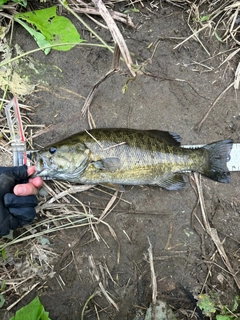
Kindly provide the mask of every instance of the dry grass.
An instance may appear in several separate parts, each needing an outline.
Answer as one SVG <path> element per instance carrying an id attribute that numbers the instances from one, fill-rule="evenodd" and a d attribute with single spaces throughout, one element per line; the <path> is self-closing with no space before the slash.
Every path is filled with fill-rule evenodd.
<path id="1" fill-rule="evenodd" d="M 234 0 L 222 1 L 217 0 L 209 2 L 208 0 L 191 1 L 187 0 L 167 0 L 166 2 L 185 10 L 188 14 L 187 24 L 192 34 L 176 45 L 173 49 L 177 49 L 192 39 L 198 41 L 208 55 L 211 60 L 213 58 L 204 43 L 213 37 L 222 44 L 226 44 L 230 48 L 225 52 L 218 52 L 217 55 L 222 54 L 226 55 L 230 51 L 228 55 L 224 60 L 219 67 L 230 61 L 233 57 L 237 55 L 240 49 L 238 47 L 240 43 L 239 33 L 240 31 L 240 2 Z M 105 5 L 101 0 L 93 1 L 95 8 L 90 4 L 85 3 L 81 0 L 71 0 L 72 10 L 83 13 L 88 14 L 92 13 L 101 15 L 103 19 L 112 35 L 115 44 L 115 48 L 120 48 L 122 56 L 133 77 L 137 76 L 132 62 L 130 54 L 123 37 L 114 20 L 119 20 L 113 10 L 107 9 Z M 215 100 L 209 107 L 208 110 L 196 127 L 197 130 L 200 130 L 203 124 L 217 103 L 231 87 L 238 89 L 240 80 L 239 71 L 239 64 L 236 68 L 234 81 L 226 87 L 226 88 Z M 88 120 L 90 127 L 94 127 L 94 122 L 89 111 L 89 107 L 93 98 L 94 93 L 98 86 L 117 70 L 119 69 L 114 67 L 101 79 L 100 79 L 91 91 L 83 107 L 83 113 L 88 112 Z M 150 5 L 149 11 L 160 10 L 162 3 L 152 1 Z M 140 1 L 126 2 L 126 6 L 133 7 L 139 4 L 144 8 L 144 4 Z M 134 27 L 132 21 L 125 17 L 126 20 L 121 21 Z M 113 9 L 114 1 L 107 4 Z M 118 61 L 118 66 L 120 61 L 120 55 Z"/>
<path id="2" fill-rule="evenodd" d="M 56 233 L 63 232 L 68 229 L 79 228 L 93 233 L 96 242 L 104 239 L 98 231 L 97 225 L 103 224 L 107 229 L 119 246 L 118 240 L 114 229 L 104 220 L 114 207 L 119 200 L 117 193 L 111 196 L 109 202 L 100 216 L 95 216 L 90 206 L 86 206 L 73 196 L 73 193 L 80 192 L 93 187 L 91 186 L 70 186 L 62 184 L 60 189 L 58 182 L 56 187 L 54 183 L 52 187 L 48 186 L 49 195 L 43 200 L 39 198 L 39 205 L 37 208 L 38 217 L 34 223 L 19 230 L 19 235 L 14 237 L 12 240 L 1 238 L 0 241 L 1 250 L 6 254 L 6 259 L 2 260 L 1 265 L 0 280 L 3 285 L 2 295 L 6 296 L 16 296 L 16 302 L 8 307 L 9 310 L 32 290 L 36 287 L 42 285 L 45 279 L 50 277 L 54 277 L 55 273 L 53 270 L 55 262 L 59 261 L 60 257 L 52 251 L 51 243 L 55 237 Z M 101 290 L 106 298 L 107 296 L 103 286 L 99 284 Z M 110 296 L 107 300 L 111 301 Z"/>
<path id="3" fill-rule="evenodd" d="M 98 225 L 101 224 L 105 226 L 118 245 L 118 251 L 117 255 L 119 261 L 120 250 L 120 246 L 114 229 L 105 220 L 108 215 L 114 208 L 121 199 L 118 195 L 117 191 L 113 193 L 97 188 L 98 192 L 102 192 L 109 197 L 109 201 L 98 217 L 90 205 L 86 205 L 79 200 L 79 196 L 75 195 L 93 188 L 93 185 L 89 185 L 78 186 L 63 182 L 56 181 L 50 184 L 44 183 L 45 194 L 48 194 L 43 197 L 39 197 L 39 204 L 36 209 L 37 213 L 37 219 L 31 224 L 17 231 L 13 239 L 3 238 L 0 239 L 0 246 L 3 258 L 0 264 L 0 280 L 2 284 L 1 291 L 2 296 L 9 302 L 14 298 L 14 303 L 9 304 L 6 310 L 11 310 L 19 301 L 36 288 L 40 289 L 46 279 L 55 276 L 54 265 L 61 258 L 52 251 L 51 243 L 55 237 L 56 233 L 64 232 L 68 229 L 78 228 L 88 231 L 92 233 L 95 241 L 104 240 L 98 230 Z M 0 158 L 1 160 L 1 165 L 9 166 L 12 161 L 12 152 L 9 142 L 4 142 L 10 138 L 5 117 L 3 117 L 0 126 L 2 134 L 5 138 L 2 142 Z M 34 111 L 32 107 L 20 104 L 22 115 L 24 129 L 26 132 L 27 143 L 32 144 L 33 136 L 38 135 L 39 127 L 32 125 L 29 119 L 24 116 L 25 112 Z M 39 130 L 41 135 L 49 128 Z M 64 289 L 61 279 L 57 279 L 60 285 Z M 104 287 L 100 286 L 102 292 L 104 292 Z M 6 99 L 3 103 L 9 103 Z M 107 297 L 107 292 L 103 295 Z M 112 301 L 109 296 L 108 301 Z"/>
<path id="4" fill-rule="evenodd" d="M 239 34 L 240 26 L 240 20 L 239 16 L 240 12 L 240 5 L 239 1 L 233 0 L 215 0 L 211 1 L 207 0 L 197 0 L 193 1 L 187 0 L 166 0 L 164 2 L 182 9 L 189 14 L 187 22 L 192 34 L 182 42 L 177 45 L 176 48 L 192 38 L 194 38 L 202 44 L 199 36 L 204 35 L 208 38 L 214 36 L 221 42 L 226 43 L 232 40 L 231 45 L 240 44 Z M 160 2 L 154 1 L 150 3 L 153 9 L 159 9 L 164 5 Z M 136 5 L 136 3 L 141 3 L 141 1 L 135 1 L 133 2 L 129 2 L 129 5 Z"/>
<path id="5" fill-rule="evenodd" d="M 1 293 L 6 299 L 14 296 L 15 302 L 9 305 L 7 309 L 10 310 L 22 299 L 30 292 L 36 288 L 42 286 L 45 280 L 50 277 L 54 277 L 55 273 L 53 270 L 55 262 L 59 261 L 60 257 L 52 250 L 51 243 L 57 233 L 62 232 L 68 229 L 79 228 L 93 233 L 96 242 L 103 238 L 98 232 L 97 225 L 102 224 L 106 227 L 114 239 L 118 243 L 117 237 L 115 231 L 109 224 L 105 222 L 105 219 L 121 198 L 118 197 L 118 191 L 113 194 L 98 188 L 97 189 L 109 197 L 109 202 L 99 216 L 96 216 L 90 205 L 83 204 L 75 195 L 93 188 L 93 185 L 88 185 L 78 186 L 63 182 L 56 181 L 50 184 L 44 182 L 45 196 L 39 198 L 39 204 L 36 209 L 37 213 L 37 217 L 33 223 L 24 227 L 16 232 L 14 238 L 0 238 L 0 246 L 3 259 L 1 259 L 0 268 L 0 280 L 2 284 Z M 25 110 L 30 111 L 34 110 L 31 106 L 20 105 L 22 114 L 24 130 L 26 130 L 27 141 L 31 144 L 34 136 L 38 134 L 39 126 L 34 127 L 24 115 Z M 1 165 L 9 166 L 12 161 L 12 151 L 9 143 L 1 139 L 2 144 L 0 153 Z M 6 119 L 3 117 L 0 125 L 2 134 L 7 141 L 9 138 L 9 131 L 7 127 Z M 47 129 L 40 129 L 41 135 Z M 6 100 L 5 103 L 10 102 Z"/>
<path id="6" fill-rule="evenodd" d="M 188 14 L 187 24 L 192 34 L 186 38 L 175 46 L 174 49 L 177 49 L 189 41 L 192 40 L 198 41 L 208 55 L 210 60 L 214 58 L 210 53 L 204 44 L 205 41 L 209 42 L 209 39 L 214 38 L 222 44 L 227 45 L 228 50 L 221 52 L 217 52 L 214 56 L 223 55 L 225 60 L 218 66 L 218 68 L 227 63 L 237 55 L 239 51 L 240 39 L 240 2 L 233 0 L 217 0 L 213 1 L 203 0 L 190 1 L 186 0 L 167 0 L 167 2 L 172 4 L 185 10 Z M 199 131 L 213 109 L 228 90 L 233 86 L 236 91 L 239 86 L 239 63 L 236 67 L 235 78 L 233 82 L 226 86 L 225 90 L 221 93 L 209 107 L 208 110 L 196 127 L 196 130 Z"/>
<path id="7" fill-rule="evenodd" d="M 194 217 L 198 222 L 200 226 L 201 230 L 205 235 L 204 237 L 208 236 L 216 248 L 216 250 L 211 258 L 211 265 L 217 265 L 221 270 L 222 276 L 224 279 L 224 273 L 231 275 L 239 291 L 240 289 L 240 282 L 237 271 L 233 269 L 232 264 L 227 254 L 227 247 L 225 250 L 224 244 L 225 240 L 220 241 L 219 235 L 217 229 L 211 227 L 205 205 L 200 175 L 194 172 L 194 177 L 196 185 L 196 192 L 198 196 L 198 206 L 200 206 L 201 218 L 197 215 L 195 209 L 193 212 Z M 202 292 L 204 291 L 208 281 L 208 277 L 210 277 L 211 273 L 211 267 L 210 267 L 205 281 L 202 287 Z M 217 253 L 226 268 L 222 268 L 217 262 Z M 203 254 L 204 256 L 204 251 Z M 207 260 L 206 263 L 207 265 Z"/>
<path id="8" fill-rule="evenodd" d="M 7 258 L 1 264 L 0 280 L 4 285 L 1 294 L 9 296 L 13 295 L 17 296 L 16 302 L 8 307 L 9 310 L 27 294 L 36 287 L 41 285 L 46 278 L 54 276 L 53 266 L 58 257 L 51 249 L 48 243 L 57 232 L 72 228 L 83 228 L 91 231 L 97 242 L 101 239 L 97 226 L 100 223 L 105 225 L 114 239 L 119 245 L 115 230 L 104 220 L 119 200 L 117 192 L 110 196 L 109 201 L 101 216 L 96 217 L 91 207 L 81 203 L 75 193 L 83 192 L 95 186 L 75 186 L 57 183 L 47 187 L 48 197 L 40 199 L 38 210 L 38 218 L 35 223 L 22 229 L 20 235 L 12 240 L 0 239 L 1 248 L 6 250 Z M 170 5 L 174 5 L 187 11 L 189 16 L 187 22 L 192 34 L 177 45 L 175 49 L 194 38 L 205 50 L 209 54 L 204 44 L 204 38 L 213 36 L 223 43 L 228 43 L 232 51 L 221 65 L 233 58 L 240 50 L 238 46 L 240 42 L 238 38 L 239 28 L 238 16 L 240 8 L 240 2 L 232 1 L 208 1 L 195 1 L 165 0 Z M 95 91 L 102 81 L 118 69 L 120 61 L 119 49 L 132 76 L 136 76 L 132 63 L 131 56 L 121 33 L 114 20 L 116 20 L 133 27 L 133 23 L 128 15 L 111 10 L 107 10 L 108 6 L 114 7 L 114 1 L 107 6 L 100 0 L 94 2 L 94 6 L 86 2 L 75 0 L 71 0 L 69 6 L 76 14 L 95 15 L 100 15 L 111 33 L 115 44 L 115 54 L 113 58 L 113 68 L 103 77 L 98 81 L 89 95 L 84 106 L 83 113 L 88 112 L 89 124 L 94 128 L 94 122 L 89 111 L 89 107 Z M 218 253 L 226 268 L 223 272 L 228 272 L 233 278 L 239 290 L 240 284 L 235 271 L 232 267 L 225 250 L 224 243 L 220 241 L 217 231 L 210 227 L 207 217 L 200 182 L 197 176 L 195 176 L 202 216 L 197 218 L 204 230 L 216 247 Z M 113 298 L 109 296 L 100 278 L 98 268 L 90 254 L 89 263 L 94 281 L 98 284 L 99 288 L 89 299 L 86 303 L 101 292 L 109 302 L 117 309 L 119 309 Z M 25 128 L 28 133 L 27 138 L 30 143 L 37 134 L 38 126 L 34 127 L 24 115 L 24 109 L 32 111 L 32 107 L 21 105 Z M 11 151 L 9 147 L 9 143 L 1 142 L 1 164 L 9 164 L 11 157 Z M 149 252 L 153 291 L 153 303 L 156 304 L 156 278 L 154 272 L 152 247 L 150 242 Z M 0 124 L 2 134 L 7 141 L 9 135 L 6 120 L 3 115 Z M 1 12 L 2 19 L 7 19 L 7 32 L 10 28 L 11 16 L 7 13 Z M 142 5 L 140 1 L 125 2 L 126 6 Z M 238 89 L 239 77 L 237 71 L 234 86 Z M 219 96 L 216 101 L 217 102 L 223 96 Z M 210 112 L 216 103 L 214 103 L 209 111 Z M 11 10 L 16 10 L 15 4 Z M 209 17 L 203 22 L 205 16 Z M 99 20 L 93 19 L 98 24 Z M 32 130 L 27 130 L 30 125 Z M 167 256 L 161 258 L 166 260 Z M 40 134 L 44 133 L 44 128 Z"/>

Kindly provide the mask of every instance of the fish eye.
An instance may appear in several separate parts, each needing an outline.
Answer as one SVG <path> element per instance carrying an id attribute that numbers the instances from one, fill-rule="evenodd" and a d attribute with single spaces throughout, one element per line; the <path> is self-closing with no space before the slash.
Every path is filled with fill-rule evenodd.
<path id="1" fill-rule="evenodd" d="M 49 151 L 52 155 L 53 154 L 56 152 L 57 148 L 53 146 L 52 145 L 49 149 Z"/>

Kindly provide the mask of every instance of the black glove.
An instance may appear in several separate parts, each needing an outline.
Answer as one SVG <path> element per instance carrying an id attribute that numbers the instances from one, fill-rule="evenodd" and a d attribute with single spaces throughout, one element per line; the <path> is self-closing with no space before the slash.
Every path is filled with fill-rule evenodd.
<path id="1" fill-rule="evenodd" d="M 21 167 L 0 167 L 0 236 L 9 234 L 10 229 L 14 230 L 18 227 L 27 224 L 31 223 L 35 217 L 36 213 L 34 208 L 38 205 L 38 201 L 35 195 L 23 196 L 17 196 L 13 193 L 13 189 L 15 185 L 22 183 L 26 183 L 28 179 L 27 166 L 23 166 Z"/>

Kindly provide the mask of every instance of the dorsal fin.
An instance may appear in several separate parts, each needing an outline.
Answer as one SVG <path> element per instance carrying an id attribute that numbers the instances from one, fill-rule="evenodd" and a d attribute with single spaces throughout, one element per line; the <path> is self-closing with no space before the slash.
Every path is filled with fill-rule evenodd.
<path id="1" fill-rule="evenodd" d="M 165 131 L 155 130 L 147 130 L 150 134 L 156 138 L 161 142 L 167 142 L 171 145 L 175 146 L 179 146 L 181 145 L 181 141 L 182 139 L 177 133 Z"/>

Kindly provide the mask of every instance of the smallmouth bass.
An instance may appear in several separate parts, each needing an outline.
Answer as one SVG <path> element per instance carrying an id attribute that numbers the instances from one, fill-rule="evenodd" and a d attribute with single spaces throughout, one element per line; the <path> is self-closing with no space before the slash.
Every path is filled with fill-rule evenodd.
<path id="1" fill-rule="evenodd" d="M 211 143 L 199 148 L 189 149 L 181 147 L 180 143 L 181 139 L 179 135 L 171 132 L 152 130 L 116 129 L 95 129 L 78 133 L 51 146 L 47 147 L 40 151 L 31 153 L 31 157 L 36 167 L 36 176 L 67 181 L 82 184 L 109 184 L 132 185 L 157 185 L 168 190 L 178 190 L 184 187 L 186 183 L 182 173 L 188 171 L 194 171 L 202 174 L 215 181 L 226 183 L 230 183 L 230 173 L 227 166 L 233 142 L 232 140 L 223 140 Z"/>

